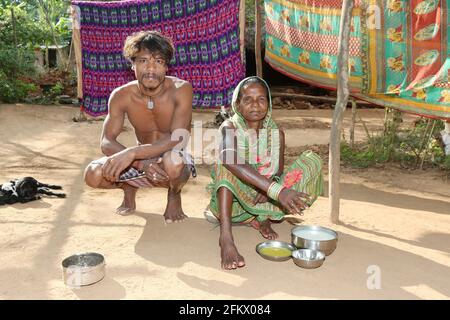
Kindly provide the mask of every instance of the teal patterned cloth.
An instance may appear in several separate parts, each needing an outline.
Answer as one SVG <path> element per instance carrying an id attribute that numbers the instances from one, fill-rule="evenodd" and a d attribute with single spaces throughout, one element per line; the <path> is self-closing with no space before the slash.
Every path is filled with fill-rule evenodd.
<path id="1" fill-rule="evenodd" d="M 350 89 L 353 96 L 384 106 L 425 116 L 450 119 L 450 50 L 449 45 L 450 23 L 448 11 L 450 0 L 357 0 L 353 11 L 349 49 Z M 319 86 L 336 89 L 337 85 L 337 56 L 340 20 L 342 1 L 332 0 L 265 0 L 266 26 L 266 50 L 265 59 L 272 67 L 293 78 Z"/>

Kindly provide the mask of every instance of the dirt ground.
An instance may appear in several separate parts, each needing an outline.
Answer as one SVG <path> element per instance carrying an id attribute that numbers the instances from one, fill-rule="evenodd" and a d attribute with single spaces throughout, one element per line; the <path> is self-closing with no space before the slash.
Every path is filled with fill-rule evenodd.
<path id="1" fill-rule="evenodd" d="M 43 182 L 63 185 L 67 199 L 45 198 L 31 203 L 0 207 L 0 299 L 450 299 L 450 183 L 437 171 L 402 171 L 394 167 L 364 170 L 344 169 L 341 176 L 341 225 L 332 225 L 329 221 L 329 206 L 327 192 L 305 214 L 304 224 L 317 224 L 333 228 L 339 233 L 338 247 L 319 269 L 312 270 L 300 269 L 292 261 L 273 262 L 262 259 L 255 251 L 255 246 L 264 240 L 257 231 L 246 227 L 234 227 L 234 236 L 240 252 L 246 259 L 246 267 L 235 271 L 220 270 L 220 254 L 218 244 L 219 229 L 204 219 L 203 212 L 209 199 L 204 187 L 209 181 L 208 165 L 199 165 L 198 177 L 189 181 L 183 192 L 183 208 L 190 218 L 182 223 L 165 225 L 162 216 L 165 205 L 166 192 L 161 189 L 139 191 L 137 195 L 137 213 L 126 218 L 113 213 L 122 200 L 120 190 L 95 190 L 83 185 L 83 169 L 90 161 L 101 156 L 99 145 L 102 121 L 73 123 L 77 108 L 63 106 L 0 105 L 0 124 L 1 149 L 0 183 L 17 177 L 32 176 Z M 287 128 L 287 144 L 289 148 L 328 144 L 332 110 L 275 110 L 274 118 Z M 106 277 L 96 284 L 78 289 L 66 287 L 62 279 L 61 261 L 68 256 L 85 250 L 102 253 L 106 260 Z M 358 110 L 372 131 L 380 126 L 383 119 L 383 109 Z M 284 221 L 274 227 L 283 241 L 290 241 L 290 224 Z M 128 124 L 120 140 L 127 144 L 134 144 L 133 132 Z M 213 121 L 213 113 L 196 113 L 193 120 Z M 357 126 L 356 140 L 364 138 L 364 130 Z M 380 288 L 373 288 L 373 276 L 378 276 Z M 405 126 L 415 118 L 405 115 Z M 349 128 L 349 113 L 343 126 Z"/>

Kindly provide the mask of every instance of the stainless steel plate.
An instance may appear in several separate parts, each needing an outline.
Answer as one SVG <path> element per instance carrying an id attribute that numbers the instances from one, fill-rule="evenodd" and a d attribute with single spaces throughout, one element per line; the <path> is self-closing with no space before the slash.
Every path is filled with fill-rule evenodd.
<path id="1" fill-rule="evenodd" d="M 285 261 L 291 259 L 291 254 L 296 248 L 291 244 L 286 242 L 274 240 L 270 240 L 261 243 L 256 246 L 256 251 L 264 258 L 273 261 Z M 280 252 L 280 249 L 286 249 L 290 252 L 288 256 L 288 254 L 281 254 L 283 252 Z M 268 250 L 270 251 L 271 248 L 274 254 L 269 254 L 271 253 L 266 251 Z M 281 255 L 278 256 L 277 253 L 280 253 Z"/>

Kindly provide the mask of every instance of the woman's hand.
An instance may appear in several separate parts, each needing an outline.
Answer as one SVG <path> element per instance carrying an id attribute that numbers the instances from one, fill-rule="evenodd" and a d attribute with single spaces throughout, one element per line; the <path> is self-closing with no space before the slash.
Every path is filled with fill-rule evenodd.
<path id="1" fill-rule="evenodd" d="M 309 207 L 305 201 L 311 201 L 310 196 L 304 193 L 294 191 L 290 189 L 284 188 L 281 192 L 279 196 L 279 201 L 283 208 L 291 214 L 296 214 L 303 215 L 302 211 Z"/>
<path id="2" fill-rule="evenodd" d="M 107 181 L 115 182 L 118 180 L 121 173 L 124 170 L 134 161 L 134 152 L 129 149 L 125 149 L 117 153 L 108 157 L 104 164 L 102 168 L 103 176 Z"/>
<path id="3" fill-rule="evenodd" d="M 267 196 L 263 194 L 258 192 L 257 196 L 255 198 L 254 203 L 253 201 L 254 205 L 255 205 L 259 203 L 264 203 L 268 201 L 268 197 Z"/>

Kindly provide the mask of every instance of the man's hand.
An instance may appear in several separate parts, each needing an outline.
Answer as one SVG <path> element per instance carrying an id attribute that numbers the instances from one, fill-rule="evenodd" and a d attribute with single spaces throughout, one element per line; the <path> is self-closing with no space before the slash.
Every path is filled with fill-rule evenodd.
<path id="1" fill-rule="evenodd" d="M 162 162 L 162 158 L 161 157 L 157 159 L 155 159 L 145 160 L 144 163 L 143 170 L 146 174 L 147 179 L 148 179 L 152 182 L 158 183 L 160 182 L 164 182 L 169 180 L 169 177 L 165 171 L 160 167 L 160 163 Z"/>
<path id="2" fill-rule="evenodd" d="M 109 156 L 104 165 L 102 170 L 104 178 L 109 181 L 114 182 L 118 180 L 121 173 L 124 170 L 135 160 L 133 151 L 129 149 L 125 149 L 115 154 L 110 156 Z"/>
<path id="3" fill-rule="evenodd" d="M 302 211 L 309 207 L 304 200 L 311 201 L 309 195 L 289 189 L 285 188 L 281 192 L 279 196 L 279 201 L 283 208 L 291 214 L 298 214 L 303 215 Z"/>

